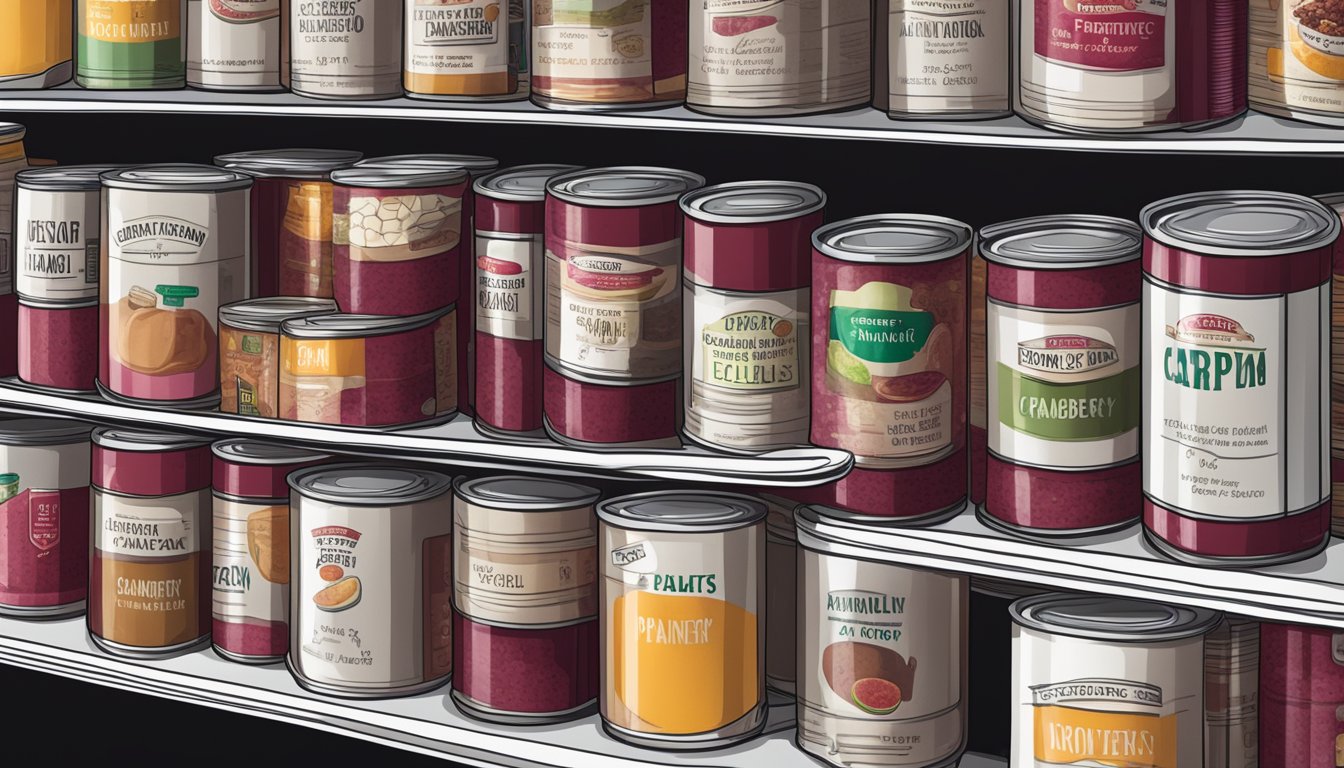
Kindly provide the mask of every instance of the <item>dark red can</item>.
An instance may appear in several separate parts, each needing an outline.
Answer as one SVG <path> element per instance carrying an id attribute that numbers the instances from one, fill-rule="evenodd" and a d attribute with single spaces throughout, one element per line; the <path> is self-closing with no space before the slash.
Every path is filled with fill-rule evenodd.
<path id="1" fill-rule="evenodd" d="M 20 296 L 18 311 L 18 377 L 25 382 L 66 391 L 79 392 L 94 390 L 98 373 L 99 355 L 98 339 L 99 313 L 97 298 L 78 302 L 47 301 Z"/>
<path id="2" fill-rule="evenodd" d="M 1259 754 L 1260 768 L 1337 768 L 1344 751 L 1344 652 L 1344 631 L 1337 629 L 1270 623 L 1263 623 L 1260 629 Z"/>

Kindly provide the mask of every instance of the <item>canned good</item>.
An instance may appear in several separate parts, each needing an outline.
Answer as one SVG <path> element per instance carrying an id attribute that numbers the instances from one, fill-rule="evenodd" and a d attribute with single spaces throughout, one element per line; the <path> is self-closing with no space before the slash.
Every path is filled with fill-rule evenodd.
<path id="1" fill-rule="evenodd" d="M 1259 763 L 1258 724 L 1259 719 L 1260 627 L 1258 622 L 1229 616 L 1210 631 L 1205 640 L 1204 682 L 1205 698 L 1205 728 L 1204 765 L 1208 768 L 1257 768 Z"/>
<path id="2" fill-rule="evenodd" d="M 1143 324 L 1144 517 L 1148 540 L 1168 556 L 1193 562 L 1244 566 L 1301 559 L 1318 551 L 1329 541 L 1330 481 L 1326 460 L 1330 437 L 1322 427 L 1329 409 L 1326 366 L 1329 355 L 1329 285 L 1333 247 L 1342 228 L 1338 214 L 1316 201 L 1284 193 L 1236 191 L 1185 195 L 1150 204 L 1139 217 L 1145 230 Z"/>
<path id="3" fill-rule="evenodd" d="M 1336 241 L 1332 256 L 1330 336 L 1331 340 L 1330 375 L 1331 408 L 1330 421 L 1331 426 L 1330 465 L 1332 509 L 1331 527 L 1334 534 L 1344 536 L 1344 237 Z M 1344 216 L 1344 193 L 1317 197 L 1323 203 Z"/>
<path id="4" fill-rule="evenodd" d="M 0 420 L 0 537 L 0 615 L 22 618 L 62 618 L 82 614 L 85 609 L 88 585 L 90 425 L 55 419 L 22 418 Z"/>
<path id="5" fill-rule="evenodd" d="M 803 651 L 798 665 L 797 742 L 802 750 L 834 766 L 956 766 L 966 746 L 967 733 L 969 584 L 966 576 L 862 560 L 833 553 L 828 542 L 816 536 L 816 526 L 832 513 L 804 506 L 798 510 L 800 589 L 798 634 Z M 860 520 L 851 514 L 840 512 L 841 519 Z"/>
<path id="6" fill-rule="evenodd" d="M 722 450 L 759 451 L 807 444 L 809 421 L 809 331 L 810 233 L 821 225 L 826 195 L 816 186 L 792 182 L 735 182 L 703 188 L 686 194 L 679 203 L 686 217 L 683 311 L 686 316 L 683 371 L 684 433 L 691 439 Z"/>
<path id="7" fill-rule="evenodd" d="M 99 382 L 104 392 L 115 398 L 185 408 L 208 408 L 217 404 L 219 383 L 217 321 L 219 307 L 248 297 L 248 214 L 250 177 L 237 172 L 201 165 L 152 165 L 103 173 L 103 229 L 99 274 L 101 278 L 100 368 Z"/>
<path id="8" fill-rule="evenodd" d="M 186 40 L 182 26 L 186 16 L 186 0 L 77 0 L 77 25 L 76 83 L 83 88 L 108 89 L 171 89 L 184 87 Z"/>
<path id="9" fill-rule="evenodd" d="M 186 81 L 189 86 L 211 90 L 234 91 L 281 91 L 281 0 L 189 0 L 187 5 L 188 35 Z"/>
<path id="10" fill-rule="evenodd" d="M 214 650 L 225 659 L 251 664 L 277 663 L 284 658 L 289 644 L 290 530 L 290 502 L 286 478 L 290 472 L 330 459 L 327 455 L 245 439 L 230 439 L 213 444 L 212 482 L 213 492 L 212 635 Z"/>
<path id="11" fill-rule="evenodd" d="M 965 505 L 968 481 L 967 428 L 967 290 L 971 227 L 942 217 L 896 214 L 861 217 L 827 225 L 812 234 L 812 442 L 818 446 L 845 449 L 855 455 L 855 470 L 824 490 L 816 502 L 867 516 L 913 518 L 939 517 L 959 510 Z"/>
<path id="12" fill-rule="evenodd" d="M 454 521 L 455 561 L 454 675 L 452 697 L 465 713 L 489 721 L 516 724 L 556 723 L 581 717 L 594 710 L 598 691 L 597 521 L 592 509 L 601 492 L 593 488 L 563 481 L 511 476 L 455 481 Z"/>
<path id="13" fill-rule="evenodd" d="M 220 412 L 225 413 L 276 419 L 280 412 L 281 326 L 285 320 L 337 313 L 335 301 L 321 298 L 278 296 L 249 300 L 224 306 L 219 309 L 220 345 Z"/>
<path id="14" fill-rule="evenodd" d="M 294 584 L 291 593 L 292 634 L 286 663 L 299 685 L 318 693 L 364 699 L 410 696 L 444 685 L 452 671 L 452 570 L 450 478 L 437 472 L 400 467 L 345 464 L 306 469 L 291 474 L 291 544 Z"/>
<path id="15" fill-rule="evenodd" d="M 95 390 L 98 371 L 98 344 L 99 305 L 97 299 L 58 302 L 22 297 L 18 301 L 18 377 L 26 383 L 69 392 L 89 392 Z"/>
<path id="16" fill-rule="evenodd" d="M 867 0 L 711 0 L 693 5 L 689 26 L 689 59 L 686 105 L 696 111 L 726 115 L 769 115 L 806 114 L 866 105 L 870 99 L 872 4 Z"/>
<path id="17" fill-rule="evenodd" d="M 1257 111 L 1328 125 L 1344 125 L 1344 15 L 1336 4 L 1327 0 L 1249 0 L 1249 101 Z"/>
<path id="18" fill-rule="evenodd" d="M 516 42 L 511 39 L 514 32 L 508 0 L 468 0 L 447 6 L 438 0 L 406 0 L 406 25 L 403 81 L 408 97 L 448 100 L 495 100 L 505 97 L 517 97 L 518 85 Z"/>
<path id="19" fill-rule="evenodd" d="M 794 518 L 795 502 L 775 495 L 759 494 L 758 498 L 767 505 L 766 530 L 766 614 L 768 642 L 766 648 L 766 684 L 769 689 L 790 696 L 795 695 L 797 672 L 797 640 L 798 634 L 797 611 L 797 538 Z"/>
<path id="20" fill-rule="evenodd" d="M 211 457 L 208 439 L 103 427 L 92 431 L 93 541 L 89 588 L 88 627 L 94 644 L 109 654 L 134 658 L 157 658 L 185 652 L 208 643 L 210 637 L 211 533 Z"/>
<path id="21" fill-rule="evenodd" d="M 401 64 L 403 3 L 396 0 L 371 0 L 367 2 L 289 2 L 288 60 L 282 64 L 282 83 L 296 94 L 315 98 L 338 99 L 379 99 L 401 96 Z"/>
<path id="22" fill-rule="evenodd" d="M 984 522 L 1016 532 L 1050 536 L 1095 534 L 1135 524 L 1142 515 L 1139 443 L 1141 386 L 1140 367 L 1141 229 L 1127 221 L 1101 216 L 1067 215 L 1025 219 L 986 227 L 979 235 L 980 253 L 988 262 L 987 345 L 988 443 L 986 500 L 981 510 Z"/>
<path id="23" fill-rule="evenodd" d="M 73 35 L 72 4 L 67 0 L 15 0 L 0 5 L 0 89 L 19 89 L 48 88 L 67 82 L 72 76 L 72 41 Z"/>
<path id="24" fill-rule="evenodd" d="M 1344 665 L 1344 633 L 1336 629 L 1264 622 L 1260 631 L 1261 678 L 1259 721 L 1260 765 L 1264 768 L 1336 768 L 1344 747 Z"/>
<path id="25" fill-rule="evenodd" d="M 0 327 L 14 327 L 17 321 L 17 298 L 14 292 L 14 233 L 15 175 L 28 166 L 23 141 L 26 131 L 24 126 L 14 123 L 0 122 Z M 0 377 L 11 376 L 16 373 L 17 335 L 0 333 Z"/>
<path id="26" fill-rule="evenodd" d="M 988 264 L 978 251 L 971 256 L 969 322 L 970 358 L 969 407 L 971 467 L 970 502 L 977 506 L 984 503 L 987 483 L 988 426 L 987 295 Z"/>
<path id="27" fill-rule="evenodd" d="M 1103 765 L 1200 766 L 1204 763 L 1204 635 L 1223 619 L 1219 612 L 1112 597 L 1053 593 L 1017 600 L 1008 609 L 1013 620 L 1012 735 L 1011 763 L 1015 766 L 1080 766 Z"/>
<path id="28" fill-rule="evenodd" d="M 1195 3 L 1137 0 L 1120 3 L 1082 2 L 1075 0 L 1033 0 L 1014 3 L 1018 84 L 1014 92 L 1014 109 L 1023 119 L 1055 129 L 1098 132 L 1133 132 L 1209 126 L 1235 118 L 1246 110 L 1247 0 L 1211 0 Z"/>
<path id="29" fill-rule="evenodd" d="M 982 119 L 1002 116 L 1010 113 L 1010 5 L 999 0 L 967 0 L 950 7 L 938 0 L 878 0 L 876 14 L 874 106 L 898 119 Z"/>

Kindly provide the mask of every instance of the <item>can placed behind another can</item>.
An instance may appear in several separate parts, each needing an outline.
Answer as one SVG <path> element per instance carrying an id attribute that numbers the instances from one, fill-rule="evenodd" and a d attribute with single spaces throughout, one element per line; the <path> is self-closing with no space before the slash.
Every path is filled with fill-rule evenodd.
<path id="1" fill-rule="evenodd" d="M 403 84 L 408 96 L 415 98 L 445 100 L 500 100 L 506 98 L 518 98 L 518 62 L 514 56 L 518 42 L 511 39 L 516 30 L 510 19 L 510 0 L 463 0 L 449 5 L 437 0 L 402 0 L 406 3 L 404 45 Z"/>
<path id="2" fill-rule="evenodd" d="M 1259 695 L 1260 768 L 1338 768 L 1344 755 L 1344 667 L 1344 633 L 1337 628 L 1271 623 L 1262 623 L 1260 632 L 1261 684 Z"/>
<path id="3" fill-rule="evenodd" d="M 282 3 L 278 0 L 187 0 L 187 55 L 186 84 L 192 87 L 223 91 L 281 91 L 281 18 Z"/>
<path id="4" fill-rule="evenodd" d="M 1204 689 L 1205 693 L 1205 768 L 1256 768 L 1259 764 L 1259 715 L 1262 704 L 1260 697 L 1260 625 L 1258 621 L 1237 617 L 1227 617 L 1205 637 Z"/>

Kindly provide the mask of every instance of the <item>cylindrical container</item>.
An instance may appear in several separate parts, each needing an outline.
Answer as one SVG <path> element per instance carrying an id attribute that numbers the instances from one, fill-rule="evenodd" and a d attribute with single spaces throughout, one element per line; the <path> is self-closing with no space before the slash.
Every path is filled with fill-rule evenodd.
<path id="1" fill-rule="evenodd" d="M 986 499 L 988 439 L 987 306 L 988 264 L 978 252 L 972 255 L 969 300 L 970 379 L 969 392 L 969 407 L 971 467 L 970 500 L 973 505 L 980 505 Z"/>
<path id="2" fill-rule="evenodd" d="M 750 181 L 706 187 L 686 194 L 679 203 L 685 215 L 683 314 L 686 319 L 683 343 L 684 434 L 692 440 L 719 449 L 750 452 L 802 445 L 808 442 L 810 377 L 809 370 L 810 234 L 821 225 L 826 196 L 818 187 L 794 182 Z"/>
<path id="3" fill-rule="evenodd" d="M 88 588 L 89 495 L 90 475 L 90 425 L 65 420 L 24 418 L 0 420 L 0 615 L 22 618 L 63 618 L 84 613 Z"/>
<path id="4" fill-rule="evenodd" d="M 27 383 L 70 392 L 87 392 L 95 390 L 98 371 L 98 334 L 99 312 L 97 299 L 56 302 L 19 296 L 18 302 L 18 377 Z"/>
<path id="5" fill-rule="evenodd" d="M 182 88 L 185 84 L 186 36 L 183 25 L 186 18 L 186 0 L 77 0 L 76 81 L 81 87 L 100 89 L 165 89 Z"/>
<path id="6" fill-rule="evenodd" d="M 532 0 L 532 38 L 531 83 L 533 102 L 552 109 L 587 111 L 662 107 L 683 102 L 687 87 L 687 48 L 688 4 L 666 0 L 592 0 L 587 2 L 557 3 L 552 0 Z"/>
<path id="7" fill-rule="evenodd" d="M 337 311 L 335 302 L 329 299 L 305 297 L 275 296 L 244 301 L 221 307 L 219 311 L 220 345 L 220 412 L 275 419 L 280 413 L 281 327 L 283 321 L 316 315 L 333 314 Z"/>
<path id="8" fill-rule="evenodd" d="M 829 542 L 815 534 L 827 514 L 811 506 L 798 510 L 799 623 L 796 630 L 801 649 L 798 661 L 797 744 L 807 753 L 834 766 L 955 767 L 967 744 L 969 579 L 965 576 L 863 560 L 834 553 Z M 841 512 L 840 517 L 854 520 L 856 516 Z"/>
<path id="9" fill-rule="evenodd" d="M 519 97 L 516 52 L 509 0 L 470 0 L 449 4 L 436 0 L 406 0 L 403 84 L 407 95 L 413 98 L 448 100 L 494 100 Z"/>
<path id="10" fill-rule="evenodd" d="M 233 91 L 281 91 L 281 0 L 188 0 L 187 13 L 188 22 L 186 79 L 187 85 L 208 90 Z"/>
<path id="11" fill-rule="evenodd" d="M 14 224 L 15 180 L 16 174 L 28 166 L 23 140 L 26 132 L 24 126 L 14 123 L 0 122 L 0 327 L 14 327 L 17 323 L 17 297 L 14 291 L 15 249 L 13 228 Z M 17 334 L 0 333 L 0 377 L 11 376 L 16 373 Z"/>
<path id="12" fill-rule="evenodd" d="M 978 238 L 980 255 L 987 260 L 987 378 L 988 442 L 986 500 L 980 510 L 984 522 L 1016 532 L 1045 536 L 1090 535 L 1128 526 L 1141 518 L 1141 468 L 1139 455 L 1142 231 L 1132 222 L 1103 216 L 1061 215 L 1017 220 L 984 228 Z"/>
<path id="13" fill-rule="evenodd" d="M 72 74 L 73 6 L 70 0 L 13 0 L 0 5 L 0 89 L 20 89 L 49 88 L 68 81 Z"/>
<path id="14" fill-rule="evenodd" d="M 191 650 L 209 642 L 211 627 L 211 456 L 209 439 L 102 427 L 92 432 L 93 535 L 87 624 L 94 643 L 107 653 L 134 658 L 157 658 Z"/>
<path id="15" fill-rule="evenodd" d="M 1204 766 L 1204 635 L 1223 619 L 1219 612 L 1106 596 L 1050 593 L 1018 600 L 1008 608 L 1014 622 L 1012 640 L 1012 742 L 1010 762 L 1016 768 L 1095 765 Z"/>
<path id="16" fill-rule="evenodd" d="M 689 59 L 686 104 L 694 110 L 711 114 L 752 116 L 799 115 L 843 109 L 868 104 L 871 93 L 871 47 L 873 12 L 871 0 L 710 0 L 692 5 L 689 23 Z"/>
<path id="17" fill-rule="evenodd" d="M 1248 0 L 1250 36 L 1249 53 L 1249 104 L 1258 111 L 1326 125 L 1344 126 L 1344 15 L 1332 0 Z"/>
<path id="18" fill-rule="evenodd" d="M 600 598 L 602 685 L 600 705 L 604 728 L 614 737 L 633 744 L 666 750 L 717 748 L 750 739 L 763 729 L 766 715 L 764 623 L 761 615 L 765 598 L 765 504 L 744 495 L 702 492 L 650 492 L 620 497 L 598 504 L 601 579 Z"/>
<path id="19" fill-rule="evenodd" d="M 156 165 L 112 171 L 103 174 L 101 255 L 98 273 L 101 279 L 100 354 L 99 384 L 104 393 L 119 399 L 185 408 L 209 408 L 218 403 L 218 358 L 217 317 L 219 306 L 248 298 L 248 242 L 250 177 L 234 171 L 199 165 Z"/>
<path id="20" fill-rule="evenodd" d="M 1014 91 L 1014 110 L 1024 119 L 1050 128 L 1086 132 L 1130 132 L 1202 127 L 1232 119 L 1245 111 L 1247 99 L 1247 0 L 1205 0 L 1197 2 L 1158 0 L 1127 0 L 1123 2 L 1078 2 L 1074 0 L 1018 0 L 1013 3 L 1018 84 Z"/>
<path id="21" fill-rule="evenodd" d="M 875 19 L 874 106 L 895 119 L 982 119 L 1003 116 L 1010 112 L 1010 93 L 1013 86 L 1010 50 L 1011 28 L 1010 4 L 1001 0 L 964 0 L 949 6 L 939 0 L 878 0 Z"/>
<path id="22" fill-rule="evenodd" d="M 812 393 L 811 440 L 815 445 L 851 451 L 857 466 L 845 478 L 823 490 L 816 502 L 866 516 L 933 519 L 962 509 L 968 490 L 967 411 L 967 289 L 972 231 L 968 225 L 942 217 L 896 214 L 861 217 L 827 225 L 812 234 Z"/>
<path id="23" fill-rule="evenodd" d="M 1259 695 L 1260 671 L 1260 623 L 1251 620 L 1228 616 L 1205 637 L 1204 678 L 1205 706 L 1205 726 L 1204 767 L 1209 768 L 1256 768 L 1259 764 L 1258 726 L 1261 703 Z"/>
<path id="24" fill-rule="evenodd" d="M 790 696 L 795 695 L 797 674 L 797 641 L 798 635 L 797 612 L 797 537 L 794 519 L 795 502 L 775 495 L 759 494 L 758 498 L 767 505 L 766 530 L 766 635 L 768 639 L 766 650 L 766 684 L 769 689 Z"/>
<path id="25" fill-rule="evenodd" d="M 442 421 L 457 411 L 456 309 L 452 308 L 410 317 L 339 314 L 309 316 L 284 321 L 281 326 L 279 393 L 279 418 L 299 421 L 350 426 L 401 426 L 429 420 Z"/>
<path id="26" fill-rule="evenodd" d="M 677 202 L 681 195 L 704 185 L 703 177 L 684 171 L 658 168 L 619 167 L 577 171 L 552 178 L 547 184 L 546 235 L 546 358 L 544 409 L 547 431 L 558 440 L 576 443 L 614 443 L 677 444 L 679 381 L 682 365 L 682 300 L 680 287 L 683 221 Z"/>
<path id="27" fill-rule="evenodd" d="M 1321 427 L 1328 422 L 1329 297 L 1333 249 L 1342 227 L 1338 214 L 1312 199 L 1276 192 L 1232 191 L 1186 195 L 1152 203 L 1139 216 L 1145 230 L 1143 302 L 1143 431 L 1144 517 L 1149 541 L 1167 555 L 1189 562 L 1248 566 L 1302 559 L 1320 550 L 1328 542 L 1330 518 L 1329 431 Z"/>
<path id="28" fill-rule="evenodd" d="M 401 467 L 345 464 L 305 469 L 291 474 L 290 542 L 292 555 L 291 638 L 286 663 L 300 685 L 319 694 L 365 699 L 410 696 L 444 685 L 452 671 L 452 519 L 450 478 L 437 472 Z"/>
<path id="29" fill-rule="evenodd" d="M 215 652 L 227 659 L 248 664 L 265 664 L 281 662 L 288 650 L 291 569 L 289 490 L 286 479 L 291 472 L 329 459 L 327 455 L 245 439 L 217 441 L 213 446 L 213 498 L 212 639 Z"/>
<path id="30" fill-rule="evenodd" d="M 458 479 L 455 484 L 454 518 L 455 574 L 454 673 L 452 698 L 465 713 L 488 721 L 519 725 L 557 723 L 581 717 L 594 710 L 598 691 L 597 519 L 592 508 L 601 493 L 593 488 L 563 481 L 515 476 L 498 476 L 472 480 Z"/>
<path id="31" fill-rule="evenodd" d="M 545 184 L 550 177 L 579 169 L 572 165 L 530 165 L 515 167 L 480 178 L 474 183 L 475 213 L 475 278 L 472 288 L 475 309 L 474 408 L 477 427 L 501 433 L 528 433 L 542 430 L 543 348 L 545 294 L 544 245 Z"/>
<path id="32" fill-rule="evenodd" d="M 333 189 L 329 176 L 333 171 L 349 167 L 364 156 L 358 151 L 318 149 L 281 149 L 239 152 L 216 156 L 213 161 L 217 165 L 246 173 L 254 178 L 251 196 L 252 296 L 289 296 L 332 297 Z"/>
<path id="33" fill-rule="evenodd" d="M 1332 511 L 1332 531 L 1335 535 L 1344 536 L 1344 237 L 1336 241 L 1332 259 L 1330 334 L 1331 342 L 1330 372 L 1331 423 L 1330 464 Z M 1344 193 L 1317 197 L 1321 202 L 1344 216 Z"/>
<path id="34" fill-rule="evenodd" d="M 401 96 L 403 2 L 399 0 L 366 0 L 362 2 L 315 2 L 311 0 L 289 0 L 288 59 L 282 62 L 282 83 L 296 94 L 315 98 L 338 99 L 381 99 Z"/>
<path id="35" fill-rule="evenodd" d="M 1344 633 L 1336 629 L 1264 622 L 1260 629 L 1259 754 L 1261 768 L 1337 768 L 1344 745 L 1344 718 L 1339 717 L 1344 706 Z"/>

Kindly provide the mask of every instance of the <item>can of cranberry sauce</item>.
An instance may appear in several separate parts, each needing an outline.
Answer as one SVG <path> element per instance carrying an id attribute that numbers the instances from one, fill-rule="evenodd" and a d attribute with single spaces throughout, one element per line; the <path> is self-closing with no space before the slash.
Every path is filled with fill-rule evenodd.
<path id="1" fill-rule="evenodd" d="M 1229 191 L 1186 195 L 1152 203 L 1139 217 L 1144 230 L 1143 338 L 1144 516 L 1147 538 L 1168 556 L 1197 563 L 1243 566 L 1298 560 L 1319 551 L 1328 543 L 1330 516 L 1328 389 L 1330 286 L 1333 249 L 1342 227 L 1338 214 L 1312 199 L 1278 192 Z"/>
<path id="2" fill-rule="evenodd" d="M 1344 485 L 1344 237 L 1336 241 L 1333 255 L 1331 306 L 1331 365 L 1330 381 L 1331 403 L 1331 438 L 1330 457 L 1332 493 L 1332 532 L 1338 535 L 1344 535 L 1344 488 L 1339 487 Z M 1316 197 L 1323 203 L 1344 216 L 1344 193 Z"/>
<path id="3" fill-rule="evenodd" d="M 987 498 L 980 510 L 984 522 L 1016 532 L 1040 535 L 1089 535 L 1131 525 L 1142 515 L 1139 447 L 1142 231 L 1132 222 L 1103 216 L 1063 215 L 1025 219 L 986 227 L 979 235 L 979 251 L 987 262 L 987 367 L 988 417 Z"/>
<path id="4" fill-rule="evenodd" d="M 1260 628 L 1260 710 L 1259 714 L 1260 768 L 1336 768 L 1344 755 L 1344 657 L 1344 633 L 1338 629 L 1263 622 Z"/>
<path id="5" fill-rule="evenodd" d="M 17 297 L 14 293 L 14 235 L 13 231 L 14 219 L 15 185 L 14 181 L 16 174 L 28 166 L 23 140 L 26 132 L 25 126 L 16 123 L 0 122 L 0 327 L 15 325 L 17 316 Z M 16 371 L 16 338 L 14 334 L 0 333 L 0 377 L 14 375 Z"/>

